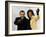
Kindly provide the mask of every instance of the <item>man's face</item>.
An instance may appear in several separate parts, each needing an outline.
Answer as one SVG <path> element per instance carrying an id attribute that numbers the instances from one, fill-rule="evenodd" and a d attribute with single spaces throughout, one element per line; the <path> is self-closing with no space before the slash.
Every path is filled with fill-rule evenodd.
<path id="1" fill-rule="evenodd" d="M 29 12 L 29 17 L 33 16 L 32 15 L 32 12 Z"/>
<path id="2" fill-rule="evenodd" d="M 25 15 L 25 13 L 24 12 L 20 12 L 20 17 L 24 17 Z"/>

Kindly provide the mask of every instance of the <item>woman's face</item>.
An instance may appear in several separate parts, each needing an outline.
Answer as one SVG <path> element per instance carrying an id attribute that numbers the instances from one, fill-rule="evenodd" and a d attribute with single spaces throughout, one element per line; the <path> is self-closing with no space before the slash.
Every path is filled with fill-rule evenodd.
<path id="1" fill-rule="evenodd" d="M 33 16 L 32 15 L 32 12 L 29 12 L 29 17 Z"/>

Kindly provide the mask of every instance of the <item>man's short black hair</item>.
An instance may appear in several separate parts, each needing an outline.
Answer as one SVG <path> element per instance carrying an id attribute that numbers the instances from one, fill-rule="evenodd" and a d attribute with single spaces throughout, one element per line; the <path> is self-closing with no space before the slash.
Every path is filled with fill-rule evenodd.
<path id="1" fill-rule="evenodd" d="M 20 13 L 23 12 L 25 15 L 25 11 L 23 10 L 21 10 Z"/>
<path id="2" fill-rule="evenodd" d="M 29 17 L 29 12 L 33 13 L 31 14 L 34 15 L 33 10 L 29 9 L 27 12 L 27 16 Z"/>

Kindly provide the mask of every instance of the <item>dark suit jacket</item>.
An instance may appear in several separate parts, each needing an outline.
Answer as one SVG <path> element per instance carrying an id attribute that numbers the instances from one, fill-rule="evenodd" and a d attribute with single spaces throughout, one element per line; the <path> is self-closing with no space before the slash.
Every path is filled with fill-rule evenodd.
<path id="1" fill-rule="evenodd" d="M 18 30 L 31 30 L 29 21 L 28 20 L 25 16 L 23 20 L 22 21 L 21 17 L 17 17 L 14 22 L 14 25 L 15 23 L 18 27 Z"/>

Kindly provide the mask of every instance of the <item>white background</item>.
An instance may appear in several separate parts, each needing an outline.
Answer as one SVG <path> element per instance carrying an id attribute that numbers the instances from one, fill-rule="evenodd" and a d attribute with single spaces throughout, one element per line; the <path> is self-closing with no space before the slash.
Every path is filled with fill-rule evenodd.
<path id="1" fill-rule="evenodd" d="M 0 0 L 0 37 L 5 37 L 5 0 Z M 11 36 L 11 37 L 46 37 L 46 33 L 45 34 L 40 34 L 40 35 L 23 35 L 23 36 Z M 46 3 L 46 0 L 19 0 L 19 1 L 42 2 Z M 10 37 L 10 36 L 7 36 Z M 46 14 L 46 13 L 45 14 Z M 45 15 L 46 16 L 46 15 Z"/>

